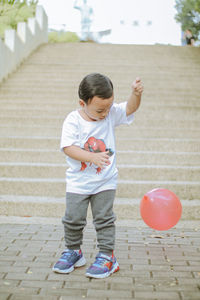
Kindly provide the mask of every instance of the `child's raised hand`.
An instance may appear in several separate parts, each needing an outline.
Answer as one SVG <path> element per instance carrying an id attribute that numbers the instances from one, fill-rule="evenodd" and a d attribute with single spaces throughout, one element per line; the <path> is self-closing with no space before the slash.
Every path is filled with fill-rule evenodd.
<path id="1" fill-rule="evenodd" d="M 143 90 L 143 85 L 141 80 L 138 76 L 132 84 L 132 88 L 133 92 L 136 96 L 140 96 L 142 94 Z"/>

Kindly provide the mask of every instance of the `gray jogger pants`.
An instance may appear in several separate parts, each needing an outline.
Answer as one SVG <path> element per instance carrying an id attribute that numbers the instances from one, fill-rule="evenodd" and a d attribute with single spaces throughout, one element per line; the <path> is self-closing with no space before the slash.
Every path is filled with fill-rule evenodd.
<path id="1" fill-rule="evenodd" d="M 69 249 L 79 249 L 83 239 L 83 230 L 86 224 L 87 211 L 89 203 L 91 204 L 91 208 L 93 217 L 93 222 L 96 230 L 97 236 L 98 247 L 100 251 L 109 254 L 111 254 L 114 249 L 115 241 L 115 216 L 113 212 L 113 204 L 115 196 L 115 190 L 106 190 L 93 195 L 84 195 L 72 193 L 66 193 L 66 210 L 65 215 L 62 220 L 64 225 L 65 239 L 65 246 Z"/>

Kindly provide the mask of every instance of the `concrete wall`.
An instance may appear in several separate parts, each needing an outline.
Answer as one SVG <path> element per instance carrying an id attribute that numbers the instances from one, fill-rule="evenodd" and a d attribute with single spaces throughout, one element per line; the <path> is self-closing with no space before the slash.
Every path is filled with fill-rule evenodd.
<path id="1" fill-rule="evenodd" d="M 19 64 L 34 50 L 40 45 L 48 42 L 48 19 L 46 14 L 42 6 L 36 6 L 36 14 L 35 18 L 29 18 L 27 23 L 24 22 L 18 23 L 17 31 L 13 30 L 5 30 L 5 38 L 4 43 L 0 38 L 0 82 L 16 69 Z"/>

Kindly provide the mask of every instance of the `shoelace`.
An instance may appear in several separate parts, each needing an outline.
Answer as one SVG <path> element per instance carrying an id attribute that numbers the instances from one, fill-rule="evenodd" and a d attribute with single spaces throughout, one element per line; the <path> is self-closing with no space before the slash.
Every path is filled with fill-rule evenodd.
<path id="1" fill-rule="evenodd" d="M 65 251 L 67 252 L 63 252 L 62 255 L 62 259 L 65 259 L 72 258 L 73 255 L 74 257 L 74 253 L 71 251 Z"/>
<path id="2" fill-rule="evenodd" d="M 101 257 L 97 257 L 95 263 L 93 264 L 97 264 L 101 266 L 102 266 L 107 262 L 111 262 L 111 261 Z"/>

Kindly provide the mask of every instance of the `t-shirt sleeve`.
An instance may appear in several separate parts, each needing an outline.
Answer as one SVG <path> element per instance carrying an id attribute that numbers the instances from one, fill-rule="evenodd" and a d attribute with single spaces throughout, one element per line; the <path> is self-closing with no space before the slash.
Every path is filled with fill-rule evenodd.
<path id="1" fill-rule="evenodd" d="M 62 131 L 60 146 L 60 150 L 63 151 L 63 148 L 66 147 L 73 145 L 77 145 L 78 146 L 80 145 L 79 138 L 78 122 L 76 117 L 73 112 L 72 113 L 68 115 L 63 124 Z"/>
<path id="2" fill-rule="evenodd" d="M 132 114 L 128 116 L 126 114 L 126 108 L 127 102 L 123 102 L 118 104 L 116 103 L 114 103 L 110 111 L 114 126 L 118 126 L 122 124 L 128 124 L 128 125 L 132 123 L 134 118 L 134 114 Z"/>

